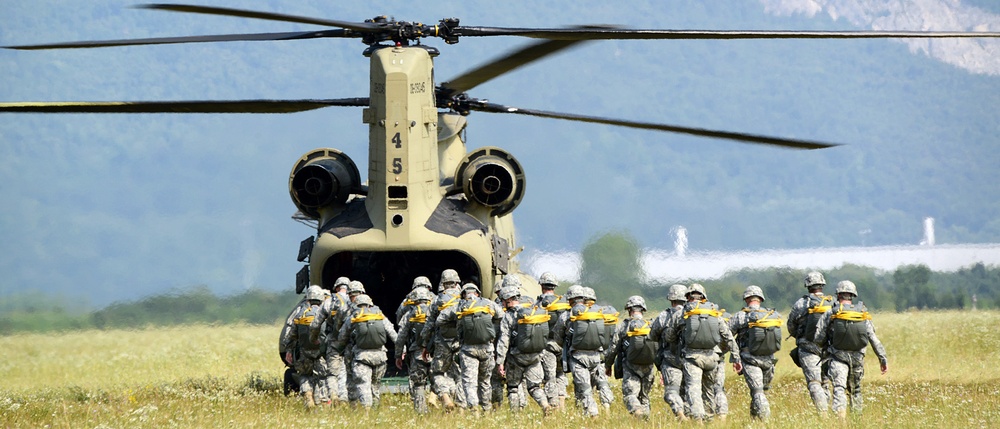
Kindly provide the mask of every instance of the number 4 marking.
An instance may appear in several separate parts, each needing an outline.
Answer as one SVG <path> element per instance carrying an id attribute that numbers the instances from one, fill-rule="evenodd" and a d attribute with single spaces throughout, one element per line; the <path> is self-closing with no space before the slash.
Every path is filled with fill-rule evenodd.
<path id="1" fill-rule="evenodd" d="M 402 144 L 400 133 L 396 133 L 393 137 L 392 139 L 392 143 L 394 144 L 397 149 L 401 148 Z"/>

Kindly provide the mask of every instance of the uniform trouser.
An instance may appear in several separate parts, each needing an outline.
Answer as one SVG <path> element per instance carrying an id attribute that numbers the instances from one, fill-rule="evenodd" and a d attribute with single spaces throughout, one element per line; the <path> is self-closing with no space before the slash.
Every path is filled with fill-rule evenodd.
<path id="1" fill-rule="evenodd" d="M 799 346 L 798 351 L 802 371 L 805 377 L 810 395 L 816 409 L 821 412 L 827 411 L 829 401 L 828 394 L 830 387 L 830 378 L 828 372 L 823 369 L 821 365 L 822 358 L 819 355 L 809 352 Z"/>
<path id="2" fill-rule="evenodd" d="M 599 386 L 600 380 L 607 379 L 603 362 L 602 352 L 594 351 L 573 351 L 570 359 L 570 363 L 573 376 L 574 390 L 577 403 L 580 404 L 586 413 L 591 416 L 598 416 L 598 410 L 594 395 L 594 387 Z"/>
<path id="3" fill-rule="evenodd" d="M 717 355 L 713 354 L 690 354 L 683 361 L 683 374 L 688 403 L 690 404 L 690 417 L 696 419 L 703 419 L 706 415 L 706 409 L 715 410 L 715 401 L 714 388 L 716 376 L 716 369 L 719 363 Z"/>
<path id="4" fill-rule="evenodd" d="M 655 374 L 655 365 L 638 365 L 623 361 L 623 368 L 622 391 L 625 407 L 630 413 L 640 415 L 649 415 L 650 411 L 650 401 L 649 394 L 652 388 Z"/>
<path id="5" fill-rule="evenodd" d="M 430 363 L 422 359 L 419 353 L 409 353 L 406 358 L 407 362 L 410 395 L 417 413 L 424 414 L 428 412 L 426 396 L 425 392 L 428 383 Z"/>
<path id="6" fill-rule="evenodd" d="M 321 380 L 324 380 L 327 373 L 326 362 L 324 358 L 320 357 L 313 359 L 304 357 L 294 362 L 293 367 L 295 371 L 293 377 L 300 387 L 300 392 L 312 391 L 315 399 L 319 399 L 322 394 L 322 385 Z"/>
<path id="7" fill-rule="evenodd" d="M 495 366 L 491 372 L 490 383 L 491 387 L 490 398 L 490 402 L 498 407 L 503 402 L 504 394 L 504 387 L 507 385 L 505 376 L 500 375 L 498 368 Z M 516 402 L 520 403 L 520 399 Z"/>
<path id="8" fill-rule="evenodd" d="M 712 411 L 715 415 L 727 415 L 729 411 L 728 397 L 725 390 L 726 365 L 720 355 L 720 361 L 716 369 L 716 381 L 713 388 L 715 405 Z"/>
<path id="9" fill-rule="evenodd" d="M 862 381 L 864 374 L 864 357 L 859 353 L 851 353 L 850 357 L 843 360 L 833 358 L 829 360 L 829 375 L 833 385 L 833 397 L 832 408 L 836 413 L 846 409 L 848 401 L 848 395 L 850 395 L 850 404 L 852 411 L 860 412 L 863 408 L 862 389 Z M 837 354 L 844 354 L 847 352 L 841 352 Z"/>
<path id="10" fill-rule="evenodd" d="M 542 409 L 548 408 L 549 404 L 545 391 L 541 386 L 544 376 L 541 361 L 538 356 L 518 356 L 508 355 L 505 363 L 506 379 L 508 395 L 511 410 L 516 411 L 524 408 L 526 404 L 521 401 L 528 393 Z M 521 389 L 527 389 L 526 393 Z"/>
<path id="11" fill-rule="evenodd" d="M 750 412 L 751 416 L 764 419 L 770 417 L 770 409 L 768 400 L 765 393 L 769 388 L 773 378 L 774 372 L 774 358 L 758 357 L 743 359 L 743 375 L 750 392 L 751 397 Z"/>
<path id="12" fill-rule="evenodd" d="M 567 379 L 562 369 L 562 363 L 561 356 L 546 349 L 542 351 L 540 357 L 544 375 L 543 379 L 545 392 L 550 405 L 555 405 L 560 398 L 565 398 L 566 394 Z"/>
<path id="13" fill-rule="evenodd" d="M 664 400 L 669 406 L 672 412 L 676 415 L 680 415 L 685 412 L 685 402 L 682 395 L 683 372 L 681 368 L 677 368 L 666 362 L 662 362 L 660 367 L 661 375 L 663 379 L 664 387 Z"/>
<path id="14" fill-rule="evenodd" d="M 464 404 L 464 388 L 459 388 L 460 371 L 455 362 L 456 354 L 458 350 L 458 345 L 457 340 L 446 340 L 439 338 L 435 338 L 435 343 L 431 365 L 431 379 L 433 391 L 438 395 L 449 394 L 457 403 Z"/>
<path id="15" fill-rule="evenodd" d="M 347 381 L 344 357 L 340 354 L 334 351 L 330 351 L 327 355 L 327 363 L 328 375 L 325 383 L 326 387 L 329 392 L 329 396 L 331 400 L 345 401 L 349 398 L 347 396 L 346 381 Z"/>
<path id="16" fill-rule="evenodd" d="M 604 374 L 597 382 L 597 388 L 599 395 L 600 401 L 605 407 L 609 407 L 614 400 L 614 396 L 607 376 Z"/>
<path id="17" fill-rule="evenodd" d="M 382 354 L 381 362 L 376 358 L 369 356 L 365 356 L 368 352 L 359 353 L 354 359 L 352 363 L 351 381 L 348 389 L 354 394 L 349 396 L 355 397 L 366 409 L 379 404 L 380 398 L 380 383 L 386 369 L 385 355 L 385 351 L 380 351 Z"/>
<path id="18" fill-rule="evenodd" d="M 491 389 L 491 374 L 495 367 L 492 344 L 463 346 L 459 353 L 459 362 L 462 374 L 462 383 L 465 389 L 467 408 L 473 409 L 478 403 L 484 410 L 488 410 L 492 407 L 490 401 Z"/>

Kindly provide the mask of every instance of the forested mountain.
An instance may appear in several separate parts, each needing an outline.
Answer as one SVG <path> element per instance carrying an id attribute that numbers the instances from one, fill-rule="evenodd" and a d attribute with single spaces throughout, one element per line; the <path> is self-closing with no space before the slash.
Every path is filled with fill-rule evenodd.
<path id="1" fill-rule="evenodd" d="M 579 249 L 592 235 L 612 228 L 629 230 L 646 247 L 671 247 L 670 229 L 685 226 L 692 251 L 916 243 L 924 216 L 936 218 L 938 243 L 1000 242 L 1000 78 L 988 64 L 996 60 L 997 42 L 978 40 L 958 56 L 988 65 L 972 71 L 891 40 L 781 41 L 613 41 L 589 43 L 475 88 L 471 95 L 516 106 L 843 143 L 839 148 L 801 152 L 587 124 L 473 113 L 467 135 L 470 147 L 499 146 L 513 153 L 527 170 L 527 195 L 516 214 L 522 245 L 532 249 Z M 293 162 L 309 149 L 334 146 L 364 165 L 367 160 L 367 131 L 359 109 L 331 109 L 288 115 L 0 115 L 0 294 L 31 290 L 47 290 L 104 303 L 202 283 L 221 293 L 292 287 L 298 242 L 314 232 L 292 221 L 286 181 Z M 0 51 L 0 101 L 310 98 L 366 97 L 368 65 L 357 40 L 324 39 L 308 41 L 171 45 L 82 50 Z M 383 14 L 424 23 L 457 16 L 466 25 L 553 27 L 584 24 L 616 24 L 634 28 L 859 30 L 886 23 L 896 2 L 869 0 L 654 1 L 420 2 L 228 1 L 200 3 L 355 21 Z M 315 30 L 314 26 L 131 9 L 134 2 L 107 0 L 79 1 L 0 1 L 0 45 L 202 34 Z M 500 37 L 485 39 L 466 38 L 454 46 L 428 41 L 443 52 L 436 62 L 435 77 L 441 82 L 529 41 Z M 913 29 L 999 31 L 994 2 L 922 0 L 909 9 L 941 7 L 953 13 L 921 14 L 937 24 Z M 933 42 L 926 53 L 958 49 Z M 849 5 L 865 13 L 845 14 Z"/>

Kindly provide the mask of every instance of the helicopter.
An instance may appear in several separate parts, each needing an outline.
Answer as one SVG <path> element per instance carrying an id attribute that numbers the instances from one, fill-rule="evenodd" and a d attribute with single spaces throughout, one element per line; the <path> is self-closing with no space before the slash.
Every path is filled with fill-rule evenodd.
<path id="1" fill-rule="evenodd" d="M 516 258 L 521 248 L 516 240 L 512 214 L 526 195 L 526 173 L 514 155 L 499 147 L 486 147 L 468 151 L 464 135 L 469 114 L 475 112 L 530 116 L 693 135 L 749 143 L 808 150 L 836 146 L 831 143 L 521 108 L 472 97 L 469 92 L 494 78 L 584 42 L 601 40 L 781 39 L 792 38 L 908 38 L 999 37 L 999 33 L 927 32 L 858 32 L 646 30 L 601 26 L 561 28 L 517 28 L 466 26 L 453 17 L 429 24 L 376 17 L 361 23 L 238 9 L 176 4 L 150 4 L 141 8 L 191 14 L 203 14 L 325 26 L 325 30 L 81 42 L 7 47 L 21 50 L 88 48 L 185 43 L 339 38 L 360 39 L 371 67 L 368 96 L 336 99 L 137 102 L 0 102 L 0 112 L 61 113 L 291 113 L 330 107 L 361 107 L 363 123 L 368 126 L 369 138 L 366 179 L 351 155 L 330 147 L 310 150 L 293 162 L 287 185 L 299 220 L 310 224 L 313 233 L 301 241 L 297 260 L 304 264 L 295 276 L 297 292 L 312 283 L 330 287 L 339 275 L 362 281 L 376 302 L 390 307 L 403 300 L 413 278 L 422 274 L 436 282 L 443 268 L 457 269 L 462 279 L 477 283 L 489 297 L 504 275 L 520 275 L 527 294 L 538 293 L 537 283 L 520 270 Z M 441 52 L 427 41 L 452 45 L 464 39 L 499 36 L 529 38 L 535 42 L 440 83 L 434 76 L 434 62 Z"/>

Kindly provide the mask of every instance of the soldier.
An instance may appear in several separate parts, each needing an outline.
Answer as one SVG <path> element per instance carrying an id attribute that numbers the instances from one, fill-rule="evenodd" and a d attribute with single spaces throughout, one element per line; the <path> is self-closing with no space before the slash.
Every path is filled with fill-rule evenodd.
<path id="1" fill-rule="evenodd" d="M 605 332 L 603 348 L 605 354 L 610 349 L 612 337 L 615 330 L 619 323 L 619 312 L 611 305 L 605 305 L 600 307 L 601 311 L 604 316 L 604 322 Z M 597 387 L 599 394 L 600 400 L 605 411 L 609 411 L 614 398 L 613 392 L 610 386 L 607 374 L 602 374 L 602 376 L 598 381 Z M 592 288 L 589 287 L 584 290 L 588 290 L 592 296 L 596 296 Z M 587 305 L 594 305 L 593 300 Z"/>
<path id="2" fill-rule="evenodd" d="M 833 384 L 833 409 L 843 421 L 846 417 L 847 397 L 845 392 L 850 393 L 851 409 L 860 413 L 863 407 L 861 383 L 864 375 L 864 359 L 867 347 L 870 343 L 878 358 L 882 375 L 887 372 L 887 357 L 884 347 L 877 337 L 870 315 L 862 302 L 853 303 L 857 296 L 857 289 L 853 282 L 844 280 L 838 283 L 836 289 L 838 302 L 817 321 L 815 341 L 816 345 L 825 346 L 825 351 L 830 360 L 828 372 Z"/>
<path id="3" fill-rule="evenodd" d="M 700 421 L 706 417 L 706 409 L 715 410 L 714 398 L 715 370 L 719 363 L 717 348 L 725 342 L 731 354 L 730 359 L 736 372 L 742 372 L 742 365 L 739 355 L 739 348 L 726 323 L 723 321 L 717 305 L 708 301 L 704 288 L 700 285 L 694 283 L 689 289 L 687 296 L 691 301 L 685 304 L 682 310 L 672 314 L 667 330 L 666 339 L 670 343 L 682 341 L 683 375 L 690 411 L 689 417 Z"/>
<path id="4" fill-rule="evenodd" d="M 439 324 L 437 320 L 441 312 L 458 304 L 461 298 L 461 291 L 459 287 L 460 280 L 456 270 L 446 269 L 442 273 L 437 296 L 430 306 L 426 324 L 421 334 L 422 343 L 425 344 L 425 360 L 431 360 L 431 382 L 433 391 L 439 398 L 443 406 L 449 410 L 454 408 L 457 401 L 460 406 L 464 405 L 464 389 L 459 387 L 460 373 L 455 362 L 455 356 L 459 349 L 456 324 L 451 321 Z"/>
<path id="5" fill-rule="evenodd" d="M 729 411 L 728 396 L 725 390 L 726 369 L 725 360 L 725 355 L 729 352 L 721 346 L 716 348 L 719 363 L 716 369 L 716 382 L 714 386 L 714 409 L 710 411 L 714 414 L 714 418 L 720 421 L 725 422 Z M 721 310 L 724 323 L 728 324 L 732 317 L 732 315 L 724 310 Z"/>
<path id="6" fill-rule="evenodd" d="M 561 315 L 567 312 L 572 308 L 564 297 L 555 294 L 555 288 L 559 285 L 553 274 L 546 272 L 539 277 L 539 282 L 543 293 L 538 296 L 535 305 L 543 307 L 550 316 L 549 325 L 549 340 L 544 351 L 540 354 L 544 376 L 544 383 L 547 399 L 551 407 L 562 409 L 565 405 L 567 379 L 562 367 L 562 344 L 555 342 L 555 326 Z"/>
<path id="7" fill-rule="evenodd" d="M 556 342 L 563 344 L 563 361 L 564 371 L 572 372 L 576 400 L 582 407 L 587 415 L 593 418 L 598 417 L 598 410 L 594 395 L 594 388 L 602 378 L 606 379 L 603 363 L 603 346 L 605 339 L 604 316 L 600 308 L 585 304 L 586 301 L 597 301 L 592 291 L 578 285 L 570 286 L 567 294 L 573 309 L 562 315 L 556 326 Z"/>
<path id="8" fill-rule="evenodd" d="M 825 369 L 826 365 L 821 366 L 822 354 L 821 348 L 814 343 L 817 321 L 831 308 L 833 297 L 823 295 L 823 289 L 826 284 L 824 277 L 821 273 L 813 271 L 807 274 L 803 283 L 809 293 L 796 301 L 793 305 L 789 315 L 787 327 L 789 334 L 796 339 L 796 348 L 791 351 L 793 362 L 802 369 L 812 401 L 818 412 L 825 414 L 829 403 L 830 380 Z"/>
<path id="9" fill-rule="evenodd" d="M 640 296 L 630 296 L 624 306 L 629 316 L 619 323 L 614 331 L 608 353 L 605 358 L 606 374 L 610 375 L 612 363 L 621 367 L 623 400 L 628 411 L 636 417 L 648 419 L 650 412 L 649 394 L 654 380 L 656 355 L 659 347 L 654 337 L 650 337 L 651 323 L 643 317 L 647 310 L 645 300 Z"/>
<path id="10" fill-rule="evenodd" d="M 309 334 L 310 341 L 317 342 L 325 338 L 326 361 L 328 374 L 322 384 L 325 390 L 326 398 L 338 403 L 347 402 L 346 375 L 343 351 L 333 346 L 343 322 L 343 315 L 349 312 L 349 298 L 346 291 L 350 281 L 347 277 L 341 277 L 336 280 L 333 293 L 329 299 L 323 301 L 316 316 L 310 325 Z"/>
<path id="11" fill-rule="evenodd" d="M 286 324 L 283 330 L 282 344 L 285 351 L 284 361 L 295 370 L 293 377 L 295 381 L 300 387 L 306 408 L 311 408 L 316 405 L 315 388 L 317 388 L 320 374 L 325 377 L 326 371 L 326 364 L 323 356 L 322 341 L 309 341 L 311 323 L 314 319 L 324 298 L 324 291 L 319 285 L 313 285 L 306 289 L 306 306 L 299 306 L 291 318 L 291 325 Z"/>
<path id="12" fill-rule="evenodd" d="M 773 354 L 780 350 L 782 321 L 780 313 L 771 308 L 762 308 L 761 305 L 765 299 L 760 287 L 751 284 L 746 290 L 743 296 L 746 307 L 732 317 L 729 323 L 731 331 L 735 333 L 739 347 L 741 360 L 743 364 L 743 374 L 751 395 L 750 413 L 753 418 L 766 419 L 770 416 L 769 403 L 765 393 L 769 389 L 774 373 L 774 366 L 777 361 Z"/>
<path id="13" fill-rule="evenodd" d="M 411 291 L 400 305 L 396 312 L 397 325 L 401 324 L 403 320 L 403 317 L 410 308 L 415 304 L 415 300 L 412 298 L 419 294 L 418 290 L 423 290 L 429 292 L 432 286 L 430 280 L 424 276 L 417 276 L 414 280 L 411 287 Z"/>
<path id="14" fill-rule="evenodd" d="M 495 324 L 502 316 L 502 312 L 493 301 L 481 297 L 481 291 L 475 284 L 467 283 L 462 288 L 463 299 L 458 305 L 442 310 L 436 321 L 440 326 L 449 323 L 456 323 L 460 350 L 458 356 L 462 374 L 462 383 L 465 389 L 467 408 L 474 409 L 478 404 L 485 412 L 491 409 L 490 395 L 491 391 L 490 376 L 496 365 L 494 358 L 495 351 L 494 342 L 496 338 Z"/>
<path id="15" fill-rule="evenodd" d="M 501 323 L 500 332 L 496 348 L 496 360 L 499 373 L 505 377 L 511 410 L 517 412 L 525 406 L 521 403 L 522 392 L 518 391 L 522 383 L 526 385 L 527 392 L 538 404 L 547 416 L 551 410 L 544 390 L 541 386 L 543 378 L 540 356 L 548 341 L 548 322 L 550 317 L 544 308 L 534 305 L 525 308 L 520 301 L 520 290 L 513 286 L 506 286 L 500 289 L 499 296 L 503 303 L 505 310 Z"/>
<path id="16" fill-rule="evenodd" d="M 425 357 L 424 348 L 420 335 L 425 326 L 429 309 L 429 304 L 434 297 L 427 288 L 415 288 L 410 295 L 409 300 L 413 301 L 402 318 L 398 334 L 398 342 L 395 348 L 395 364 L 397 368 L 403 369 L 404 360 L 408 368 L 409 390 L 417 414 L 425 414 L 429 411 L 425 392 L 428 380 L 430 363 Z"/>
<path id="17" fill-rule="evenodd" d="M 349 388 L 354 394 L 348 395 L 352 402 L 356 399 L 367 409 L 379 403 L 380 395 L 380 381 L 386 370 L 387 351 L 385 347 L 387 338 L 395 342 L 398 336 L 390 320 L 386 319 L 379 308 L 375 306 L 368 294 L 357 295 L 354 301 L 357 308 L 351 315 L 349 320 L 342 326 L 336 345 L 340 349 L 351 347 L 351 367 Z"/>
<path id="18" fill-rule="evenodd" d="M 664 400 L 670 407 L 672 412 L 681 420 L 687 420 L 684 400 L 681 394 L 683 375 L 683 359 L 680 354 L 681 348 L 681 342 L 669 342 L 666 336 L 667 328 L 674 312 L 682 312 L 686 300 L 687 286 L 680 284 L 673 284 L 668 291 L 667 298 L 671 303 L 671 307 L 661 312 L 651 324 L 650 331 L 650 337 L 659 341 L 658 364 L 664 385 Z"/>

